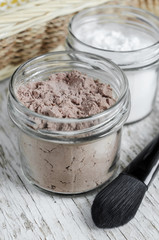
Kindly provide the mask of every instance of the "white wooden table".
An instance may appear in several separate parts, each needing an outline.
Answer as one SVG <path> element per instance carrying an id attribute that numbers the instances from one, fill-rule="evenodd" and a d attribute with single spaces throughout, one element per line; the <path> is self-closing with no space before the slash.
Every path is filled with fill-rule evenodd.
<path id="1" fill-rule="evenodd" d="M 23 176 L 20 165 L 20 159 L 16 137 L 16 128 L 14 127 L 7 114 L 7 93 L 8 81 L 4 81 L 0 83 L 0 240 L 13 240 L 11 239 L 23 240 L 85 240 L 159 240 L 159 173 L 156 177 L 145 196 L 141 206 L 134 219 L 126 225 L 119 228 L 108 230 L 98 229 L 92 221 L 90 211 L 92 203 L 97 191 L 82 195 L 68 197 L 54 194 L 50 195 L 42 192 L 31 186 Z M 159 131 L 159 90 L 158 92 L 158 98 L 151 115 L 142 121 L 138 123 L 124 127 L 122 142 L 121 157 L 121 169 L 126 166 Z"/>

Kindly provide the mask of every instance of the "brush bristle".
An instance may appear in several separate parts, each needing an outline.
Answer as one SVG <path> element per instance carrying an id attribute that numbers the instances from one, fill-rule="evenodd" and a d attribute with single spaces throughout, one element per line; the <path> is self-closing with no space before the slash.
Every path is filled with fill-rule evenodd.
<path id="1" fill-rule="evenodd" d="M 98 193 L 93 203 L 91 211 L 93 220 L 96 226 L 100 228 L 112 228 L 121 226 L 129 222 L 135 215 L 139 207 L 142 200 L 147 189 L 147 186 L 143 183 L 137 179 L 131 176 L 123 174 L 121 174 L 101 191 Z"/>

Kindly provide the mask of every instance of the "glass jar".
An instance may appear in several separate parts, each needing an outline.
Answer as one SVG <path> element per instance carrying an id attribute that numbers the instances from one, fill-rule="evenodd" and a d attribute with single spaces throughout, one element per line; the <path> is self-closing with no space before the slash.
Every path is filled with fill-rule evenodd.
<path id="1" fill-rule="evenodd" d="M 10 117 L 19 130 L 19 146 L 21 157 L 22 168 L 25 175 L 30 182 L 42 189 L 52 192 L 67 194 L 73 194 L 86 192 L 95 188 L 106 182 L 112 177 L 116 170 L 119 157 L 122 127 L 128 116 L 130 108 L 130 97 L 127 79 L 121 70 L 115 64 L 108 60 L 95 55 L 81 52 L 66 51 L 51 53 L 37 57 L 21 65 L 15 72 L 11 78 L 9 87 L 8 106 L 8 110 Z M 116 102 L 112 107 L 98 114 L 85 118 L 78 119 L 62 118 L 56 118 L 36 113 L 27 108 L 19 102 L 16 96 L 16 91 L 20 86 L 33 81 L 45 81 L 53 73 L 73 71 L 71 70 L 75 69 L 94 78 L 111 85 Z M 40 128 L 40 123 L 50 123 L 56 126 L 55 130 L 51 130 Z"/>
<path id="2" fill-rule="evenodd" d="M 127 123 L 132 123 L 142 119 L 149 115 L 153 107 L 157 89 L 159 61 L 159 19 L 148 12 L 143 10 L 127 6 L 117 5 L 111 1 L 103 6 L 83 10 L 75 15 L 70 22 L 68 36 L 66 42 L 67 49 L 78 50 L 96 54 L 110 59 L 117 64 L 124 71 L 127 76 L 129 84 L 131 96 L 131 111 Z"/>

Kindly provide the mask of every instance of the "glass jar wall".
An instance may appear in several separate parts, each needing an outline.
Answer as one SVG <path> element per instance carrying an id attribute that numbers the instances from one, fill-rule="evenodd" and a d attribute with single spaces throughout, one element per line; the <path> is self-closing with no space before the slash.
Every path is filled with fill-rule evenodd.
<path id="1" fill-rule="evenodd" d="M 124 71 L 127 76 L 130 88 L 131 98 L 131 111 L 127 123 L 132 123 L 140 120 L 149 115 L 153 108 L 156 95 L 158 81 L 159 57 L 159 19 L 148 12 L 143 10 L 131 7 L 113 4 L 113 0 L 107 4 L 94 8 L 83 10 L 75 15 L 72 19 L 69 25 L 69 33 L 66 42 L 67 49 L 86 51 L 84 52 L 94 53 L 110 59 L 117 64 Z"/>
<path id="2" fill-rule="evenodd" d="M 117 168 L 117 162 L 119 158 L 122 127 L 128 116 L 130 109 L 130 97 L 127 79 L 123 72 L 115 64 L 108 60 L 95 55 L 81 52 L 66 51 L 62 52 L 51 53 L 32 59 L 19 67 L 12 76 L 9 87 L 8 108 L 9 114 L 12 120 L 19 129 L 19 146 L 21 157 L 22 168 L 25 175 L 30 182 L 42 189 L 52 192 L 67 194 L 73 194 L 86 192 L 95 188 L 108 181 L 114 174 Z M 84 118 L 77 119 L 69 118 L 58 118 L 42 115 L 30 110 L 21 103 L 17 98 L 17 89 L 25 84 L 38 81 L 45 81 L 52 73 L 69 72 L 73 70 L 77 70 L 102 82 L 109 84 L 112 88 L 116 103 L 108 109 L 100 113 Z M 42 122 L 42 126 L 49 124 L 53 124 L 54 130 L 40 127 Z"/>

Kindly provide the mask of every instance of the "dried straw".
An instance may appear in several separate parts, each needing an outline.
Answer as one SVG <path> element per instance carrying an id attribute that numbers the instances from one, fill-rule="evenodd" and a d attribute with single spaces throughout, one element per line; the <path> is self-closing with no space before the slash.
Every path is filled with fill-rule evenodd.
<path id="1" fill-rule="evenodd" d="M 106 0 L 39 0 L 29 2 L 21 6 L 15 7 L 1 13 L 0 16 L 0 80 L 9 77 L 13 72 L 17 66 L 30 58 L 51 51 L 60 45 L 64 43 L 67 32 L 68 21 L 69 21 L 73 14 L 85 8 L 92 7 L 102 4 L 109 2 Z M 159 4 L 158 0 L 118 0 L 117 2 L 125 5 L 129 5 L 145 9 L 150 11 L 155 14 L 159 14 Z"/>

